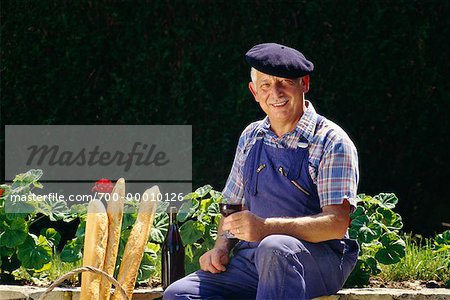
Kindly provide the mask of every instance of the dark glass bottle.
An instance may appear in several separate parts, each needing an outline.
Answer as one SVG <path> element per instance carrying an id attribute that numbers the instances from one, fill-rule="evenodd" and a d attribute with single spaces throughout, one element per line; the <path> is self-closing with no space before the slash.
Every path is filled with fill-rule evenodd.
<path id="1" fill-rule="evenodd" d="M 172 283 L 181 278 L 185 276 L 185 269 L 184 265 L 185 253 L 178 227 L 176 219 L 177 211 L 176 207 L 170 207 L 170 218 L 168 231 L 167 231 L 162 248 L 162 285 L 164 290 Z"/>

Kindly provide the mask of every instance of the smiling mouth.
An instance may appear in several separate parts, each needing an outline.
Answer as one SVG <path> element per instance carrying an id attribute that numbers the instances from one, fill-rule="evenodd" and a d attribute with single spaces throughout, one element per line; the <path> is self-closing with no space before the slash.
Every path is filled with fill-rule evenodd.
<path id="1" fill-rule="evenodd" d="M 273 107 L 278 107 L 276 108 L 281 107 L 282 107 L 286 105 L 287 104 L 289 100 L 285 100 L 283 101 L 271 104 Z"/>

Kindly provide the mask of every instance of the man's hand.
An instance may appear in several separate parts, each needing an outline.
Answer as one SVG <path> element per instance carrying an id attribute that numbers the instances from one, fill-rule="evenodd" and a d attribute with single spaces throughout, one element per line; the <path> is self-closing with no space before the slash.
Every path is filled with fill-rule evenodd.
<path id="1" fill-rule="evenodd" d="M 222 228 L 223 231 L 229 231 L 238 239 L 250 242 L 258 242 L 268 235 L 265 229 L 265 219 L 264 219 L 253 214 L 248 210 L 244 210 L 233 214 L 223 219 Z"/>
<path id="2" fill-rule="evenodd" d="M 219 273 L 227 270 L 225 266 L 229 263 L 229 259 L 228 252 L 225 248 L 213 248 L 202 255 L 199 260 L 200 268 L 204 271 L 215 273 Z"/>

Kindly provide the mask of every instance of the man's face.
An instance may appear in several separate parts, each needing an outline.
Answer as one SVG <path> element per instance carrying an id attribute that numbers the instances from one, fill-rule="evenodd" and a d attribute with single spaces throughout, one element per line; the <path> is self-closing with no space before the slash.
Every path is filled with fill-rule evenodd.
<path id="1" fill-rule="evenodd" d="M 257 70 L 256 83 L 250 82 L 249 87 L 255 99 L 260 105 L 264 112 L 268 115 L 272 125 L 278 124 L 283 126 L 292 124 L 296 124 L 302 115 L 304 110 L 304 93 L 308 92 L 309 84 L 309 77 L 305 76 L 297 79 L 291 79 L 278 77 L 265 74 L 258 71 Z"/>

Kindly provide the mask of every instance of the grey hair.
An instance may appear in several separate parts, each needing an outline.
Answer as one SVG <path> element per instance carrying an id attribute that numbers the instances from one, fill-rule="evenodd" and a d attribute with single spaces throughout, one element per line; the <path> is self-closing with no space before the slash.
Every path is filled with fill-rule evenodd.
<path id="1" fill-rule="evenodd" d="M 251 81 L 254 83 L 252 84 L 256 84 L 257 70 L 255 68 L 251 67 L 250 75 L 251 79 Z"/>

